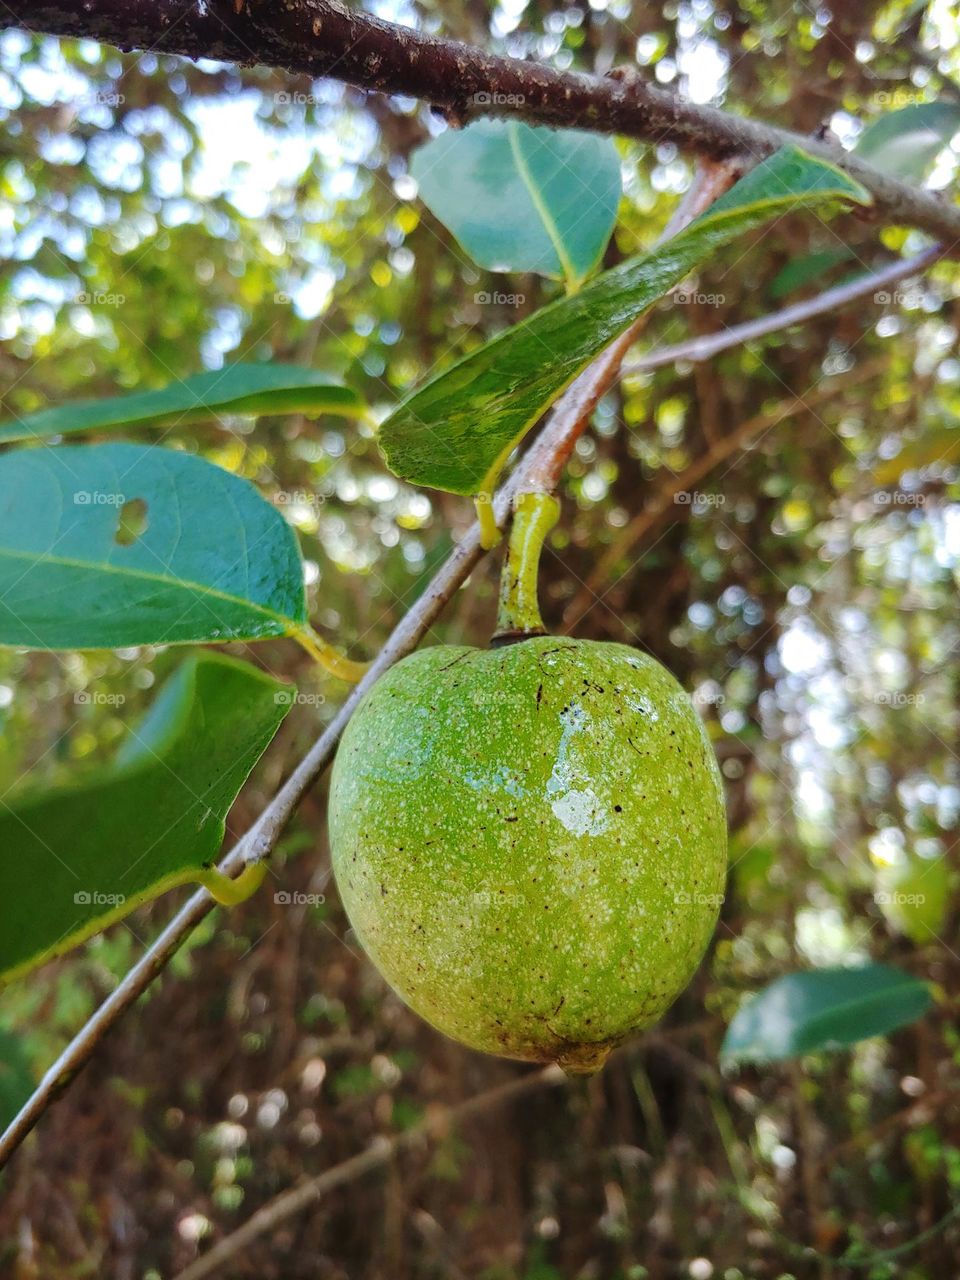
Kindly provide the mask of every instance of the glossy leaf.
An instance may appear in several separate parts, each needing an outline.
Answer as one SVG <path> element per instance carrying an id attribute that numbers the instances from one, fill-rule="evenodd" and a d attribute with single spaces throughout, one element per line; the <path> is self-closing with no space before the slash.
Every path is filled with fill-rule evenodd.
<path id="1" fill-rule="evenodd" d="M 214 860 L 223 839 L 225 818 L 241 787 L 291 706 L 290 688 L 248 665 L 208 651 L 189 658 L 165 685 L 143 722 L 133 729 L 114 765 L 58 789 L 7 796 L 0 808 L 0 978 L 7 980 L 65 951 L 172 886 L 193 880 Z"/>
<path id="2" fill-rule="evenodd" d="M 654 251 L 630 260 L 592 281 L 575 295 L 546 306 L 528 320 L 503 333 L 426 384 L 400 405 L 381 427 L 378 438 L 389 467 L 403 479 L 463 494 L 486 492 L 506 458 L 537 419 L 587 364 L 641 313 L 732 240 L 783 212 L 840 198 L 865 203 L 870 196 L 838 170 L 793 148 L 785 148 L 750 172 L 687 229 Z"/>
<path id="3" fill-rule="evenodd" d="M 935 101 L 910 105 L 882 115 L 864 130 L 854 149 L 857 156 L 884 172 L 905 182 L 921 182 L 945 147 L 960 128 L 960 103 Z"/>
<path id="4" fill-rule="evenodd" d="M 776 980 L 744 1004 L 729 1025 L 720 1053 L 725 1062 L 760 1062 L 781 1060 L 812 1052 L 847 1046 L 870 1037 L 885 1034 L 922 1016 L 934 1003 L 928 985 L 903 971 L 884 965 L 873 964 L 858 968 L 833 968 L 788 974 Z"/>
<path id="5" fill-rule="evenodd" d="M 461 130 L 449 130 L 414 152 L 410 166 L 423 200 L 478 265 L 493 271 L 529 271 L 564 280 L 574 289 L 596 268 L 614 226 L 621 190 L 620 160 L 613 141 L 596 134 L 531 126 L 518 121 L 480 120 Z"/>
<path id="6" fill-rule="evenodd" d="M 114 444 L 19 450 L 0 456 L 0 644 L 38 649 L 116 648 L 142 644 L 251 640 L 293 633 L 307 625 L 302 563 L 295 536 L 281 515 L 246 481 L 196 456 L 160 447 Z"/>
<path id="7" fill-rule="evenodd" d="M 320 371 L 279 364 L 238 363 L 178 381 L 160 389 L 93 400 L 72 402 L 43 410 L 0 424 L 0 443 L 34 439 L 84 431 L 97 431 L 139 425 L 178 425 L 214 418 L 223 413 L 254 416 L 299 412 L 310 416 L 326 413 L 355 418 L 364 412 L 363 400 L 355 391 L 333 382 Z"/>

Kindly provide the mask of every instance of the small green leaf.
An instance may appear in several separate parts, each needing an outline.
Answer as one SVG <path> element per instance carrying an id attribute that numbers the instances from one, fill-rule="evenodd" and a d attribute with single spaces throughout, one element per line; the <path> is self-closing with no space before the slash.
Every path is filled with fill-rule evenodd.
<path id="1" fill-rule="evenodd" d="M 89 401 L 70 402 L 0 424 L 0 443 L 34 439 L 76 432 L 104 430 L 121 426 L 184 424 L 211 419 L 221 414 L 259 415 L 297 413 L 313 416 L 326 413 L 355 418 L 364 414 L 364 401 L 354 390 L 332 382 L 320 371 L 279 364 L 237 363 L 215 371 L 200 374 L 158 389 Z"/>
<path id="2" fill-rule="evenodd" d="M 726 1062 L 761 1062 L 782 1060 L 820 1050 L 844 1047 L 873 1036 L 882 1035 L 921 1017 L 934 1003 L 927 983 L 886 965 L 872 964 L 859 968 L 822 969 L 785 975 L 770 984 L 741 1007 L 727 1029 L 720 1056 Z"/>
<path id="3" fill-rule="evenodd" d="M 378 441 L 390 468 L 405 480 L 467 495 L 486 492 L 508 456 L 538 418 L 589 362 L 640 314 L 732 239 L 784 212 L 840 199 L 868 204 L 870 194 L 837 169 L 790 146 L 760 164 L 683 232 L 646 255 L 631 259 L 589 283 L 575 295 L 546 306 L 529 319 L 502 334 L 426 384 L 403 402 L 381 426 Z"/>
<path id="4" fill-rule="evenodd" d="M 517 121 L 481 120 L 462 130 L 450 130 L 418 149 L 411 159 L 411 170 L 423 200 L 478 265 L 492 271 L 528 271 L 565 280 L 573 290 L 595 269 L 614 227 L 621 190 L 620 159 L 611 139 L 584 132 L 534 127 Z"/>
<path id="5" fill-rule="evenodd" d="M 45 791 L 28 791 L 0 803 L 0 979 L 6 981 L 73 947 L 168 888 L 199 879 L 220 850 L 226 816 L 241 787 L 292 704 L 291 688 L 248 665 L 208 651 L 190 657 L 164 686 L 144 721 L 132 730 L 114 765 L 68 785 Z"/>
<path id="6" fill-rule="evenodd" d="M 905 182 L 921 182 L 945 147 L 960 128 L 960 104 L 937 101 L 910 105 L 882 115 L 870 124 L 861 135 L 854 149 L 858 157 L 884 172 Z"/>
<path id="7" fill-rule="evenodd" d="M 222 642 L 294 634 L 307 625 L 302 563 L 295 535 L 281 515 L 248 482 L 201 458 L 171 449 L 119 443 L 113 444 L 19 450 L 0 456 L 0 645 L 42 649 L 116 648 L 151 643 Z"/>

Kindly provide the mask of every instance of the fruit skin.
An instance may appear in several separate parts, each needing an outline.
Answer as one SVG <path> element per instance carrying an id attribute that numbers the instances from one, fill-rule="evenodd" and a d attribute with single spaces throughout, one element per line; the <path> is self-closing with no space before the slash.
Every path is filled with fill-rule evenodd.
<path id="1" fill-rule="evenodd" d="M 493 650 L 443 646 L 420 650 L 388 671 L 366 696 L 346 729 L 333 770 L 328 821 L 334 869 L 342 900 L 361 944 L 389 983 L 413 1009 L 444 1033 L 478 1050 L 529 1061 L 558 1061 L 570 1071 L 595 1071 L 615 1043 L 659 1018 L 689 981 L 713 932 L 726 875 L 726 826 L 720 775 L 702 724 L 677 681 L 654 659 L 625 645 L 542 636 Z"/>

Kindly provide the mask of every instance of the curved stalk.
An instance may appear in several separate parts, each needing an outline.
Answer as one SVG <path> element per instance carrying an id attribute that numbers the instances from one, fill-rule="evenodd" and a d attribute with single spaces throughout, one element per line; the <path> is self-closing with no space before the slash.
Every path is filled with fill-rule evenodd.
<path id="1" fill-rule="evenodd" d="M 496 629 L 491 644 L 511 643 L 531 636 L 546 634 L 539 607 L 538 590 L 539 566 L 545 538 L 558 521 L 561 505 L 553 495 L 542 492 L 526 492 L 518 495 L 514 502 L 514 510 L 510 537 L 501 575 L 501 587 Z"/>
<path id="2" fill-rule="evenodd" d="M 350 659 L 334 646 L 325 641 L 310 628 L 306 627 L 291 634 L 311 657 L 329 673 L 351 684 L 357 684 L 371 664 Z"/>

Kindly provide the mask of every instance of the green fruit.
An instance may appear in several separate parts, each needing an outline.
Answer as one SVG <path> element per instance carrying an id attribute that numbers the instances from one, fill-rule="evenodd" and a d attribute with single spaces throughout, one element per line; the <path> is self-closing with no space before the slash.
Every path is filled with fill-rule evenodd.
<path id="1" fill-rule="evenodd" d="M 726 831 L 720 775 L 703 727 L 682 688 L 657 661 L 624 645 L 541 636 L 492 650 L 444 646 L 418 651 L 385 674 L 362 702 L 345 732 L 332 775 L 329 822 L 334 869 L 342 900 L 359 939 L 385 978 L 411 1007 L 444 1033 L 476 1049 L 525 1061 L 558 1061 L 570 1071 L 594 1071 L 617 1042 L 660 1017 L 694 973 L 715 925 L 726 872 Z"/>

